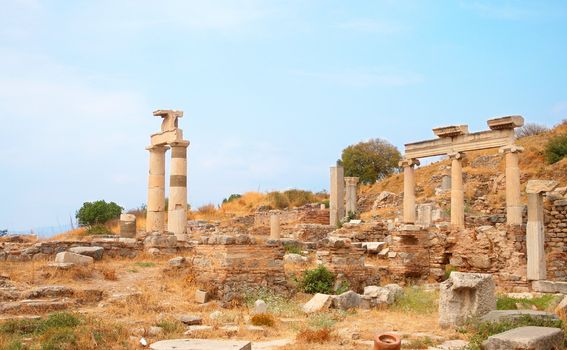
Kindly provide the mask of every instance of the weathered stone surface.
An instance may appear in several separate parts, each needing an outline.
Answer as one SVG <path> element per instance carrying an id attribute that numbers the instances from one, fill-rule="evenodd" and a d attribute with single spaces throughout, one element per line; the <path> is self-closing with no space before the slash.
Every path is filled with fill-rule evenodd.
<path id="1" fill-rule="evenodd" d="M 375 299 L 375 304 L 386 304 L 390 305 L 394 303 L 395 299 L 395 294 L 389 289 L 385 287 L 372 286 L 368 286 L 364 288 L 364 295 Z"/>
<path id="2" fill-rule="evenodd" d="M 333 299 L 331 295 L 322 294 L 318 293 L 302 307 L 305 313 L 312 313 L 328 309 L 331 305 Z"/>
<path id="3" fill-rule="evenodd" d="M 170 259 L 168 262 L 169 265 L 173 267 L 181 267 L 185 266 L 187 262 L 185 257 L 177 257 Z"/>
<path id="4" fill-rule="evenodd" d="M 394 301 L 395 301 L 401 297 L 404 293 L 404 291 L 402 287 L 396 284 L 388 284 L 383 287 L 387 289 L 393 294 L 393 297 Z"/>
<path id="5" fill-rule="evenodd" d="M 201 325 L 202 323 L 202 319 L 200 316 L 192 315 L 183 315 L 179 317 L 179 321 L 189 326 L 196 325 Z"/>
<path id="6" fill-rule="evenodd" d="M 48 286 L 41 286 L 34 289 L 25 294 L 25 299 L 53 298 L 62 297 L 69 297 L 74 295 L 74 289 L 64 286 L 50 285 Z"/>
<path id="7" fill-rule="evenodd" d="M 530 327 L 522 327 L 514 329 L 489 337 L 483 344 L 483 349 L 488 350 L 554 350 L 563 348 L 564 334 L 560 328 L 537 327 L 528 326 Z"/>
<path id="8" fill-rule="evenodd" d="M 469 317 L 482 316 L 491 311 L 496 309 L 495 285 L 491 274 L 485 274 L 452 272 L 448 280 L 440 284 L 439 317 L 439 324 L 443 327 L 463 325 Z"/>
<path id="9" fill-rule="evenodd" d="M 179 339 L 175 340 L 165 340 L 154 343 L 150 345 L 150 349 L 155 350 L 251 350 L 252 348 L 251 343 L 247 341 L 225 340 L 192 339 Z"/>
<path id="10" fill-rule="evenodd" d="M 195 301 L 198 303 L 203 304 L 207 302 L 208 300 L 208 293 L 204 291 L 198 290 L 196 290 L 195 295 Z"/>
<path id="11" fill-rule="evenodd" d="M 553 191 L 559 184 L 557 181 L 551 180 L 529 180 L 526 187 L 526 193 L 541 193 Z"/>
<path id="12" fill-rule="evenodd" d="M 366 248 L 366 251 L 369 253 L 376 254 L 380 252 L 386 243 L 384 242 L 363 242 L 362 245 L 363 248 Z"/>
<path id="13" fill-rule="evenodd" d="M 267 310 L 268 306 L 265 301 L 261 300 L 256 300 L 254 305 L 254 309 L 253 313 L 256 314 L 263 314 L 267 312 Z"/>
<path id="14" fill-rule="evenodd" d="M 499 322 L 518 319 L 522 317 L 527 315 L 533 318 L 557 320 L 558 318 L 557 316 L 551 313 L 543 311 L 531 310 L 493 310 L 488 313 L 481 318 L 481 322 Z"/>
<path id="15" fill-rule="evenodd" d="M 538 281 L 532 281 L 532 287 L 534 291 L 544 293 L 558 293 L 567 294 L 567 282 L 555 281 L 542 280 Z"/>
<path id="16" fill-rule="evenodd" d="M 75 247 L 69 248 L 69 250 L 68 251 L 73 253 L 91 257 L 95 260 L 102 260 L 104 252 L 104 248 L 103 247 L 95 246 L 90 246 L 88 247 Z"/>
<path id="17" fill-rule="evenodd" d="M 353 291 L 348 291 L 333 298 L 333 306 L 338 309 L 346 310 L 359 307 L 361 303 L 361 296 Z"/>
<path id="18" fill-rule="evenodd" d="M 297 264 L 304 264 L 308 262 L 308 258 L 298 254 L 291 253 L 289 254 L 284 255 L 284 262 L 288 263 Z"/>
<path id="19" fill-rule="evenodd" d="M 61 252 L 56 255 L 55 259 L 55 263 L 71 263 L 81 265 L 85 265 L 92 264 L 95 260 L 91 257 L 78 254 L 70 252 Z"/>

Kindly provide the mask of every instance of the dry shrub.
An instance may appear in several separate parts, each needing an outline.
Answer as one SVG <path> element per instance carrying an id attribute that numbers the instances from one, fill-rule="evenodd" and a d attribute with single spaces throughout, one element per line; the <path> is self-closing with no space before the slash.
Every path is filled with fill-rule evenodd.
<path id="1" fill-rule="evenodd" d="M 251 323 L 255 326 L 264 326 L 273 327 L 275 323 L 275 321 L 274 317 L 270 314 L 264 313 L 254 315 L 251 319 Z"/>
<path id="2" fill-rule="evenodd" d="M 309 343 L 325 343 L 331 341 L 333 338 L 332 334 L 331 329 L 327 328 L 317 329 L 309 329 L 307 328 L 302 330 L 297 334 L 296 339 L 298 342 Z"/>
<path id="3" fill-rule="evenodd" d="M 67 270 L 59 269 L 53 269 L 55 270 L 45 272 L 43 275 L 44 278 L 59 282 L 64 281 L 75 280 L 73 281 L 91 279 L 94 274 L 94 270 L 91 266 L 86 266 L 76 265 Z"/>
<path id="4" fill-rule="evenodd" d="M 100 270 L 105 280 L 114 281 L 118 280 L 117 276 L 116 271 L 114 268 L 108 267 L 102 267 Z"/>

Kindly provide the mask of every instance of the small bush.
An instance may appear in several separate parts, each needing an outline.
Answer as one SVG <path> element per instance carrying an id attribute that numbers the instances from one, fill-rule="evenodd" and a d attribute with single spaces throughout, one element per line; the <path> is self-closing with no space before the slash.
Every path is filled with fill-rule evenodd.
<path id="1" fill-rule="evenodd" d="M 90 235 L 113 235 L 113 233 L 109 228 L 104 225 L 100 224 L 98 224 L 88 228 L 85 232 L 85 234 Z"/>
<path id="2" fill-rule="evenodd" d="M 311 203 L 316 202 L 317 200 L 313 193 L 308 191 L 301 190 L 295 189 L 284 191 L 284 195 L 288 198 L 289 205 L 293 207 L 299 207 Z"/>
<path id="3" fill-rule="evenodd" d="M 174 320 L 163 320 L 165 321 L 158 322 L 155 326 L 161 327 L 166 335 L 181 334 L 185 331 L 185 327 L 181 322 Z"/>
<path id="4" fill-rule="evenodd" d="M 320 204 L 324 204 L 325 206 L 325 208 L 329 208 L 330 206 L 330 200 L 326 199 L 322 201 L 321 200 Z"/>
<path id="5" fill-rule="evenodd" d="M 116 270 L 112 268 L 103 268 L 102 271 L 101 271 L 105 280 L 115 281 L 118 279 L 116 274 Z"/>
<path id="6" fill-rule="evenodd" d="M 295 244 L 288 243 L 284 243 L 284 247 L 286 254 L 296 254 L 303 255 L 303 252 L 299 246 Z"/>
<path id="7" fill-rule="evenodd" d="M 290 204 L 289 201 L 288 197 L 283 194 L 283 193 L 279 192 L 275 191 L 277 192 L 271 192 L 267 194 L 267 198 L 271 207 L 275 209 L 283 209 L 288 208 Z"/>
<path id="8" fill-rule="evenodd" d="M 51 328 L 40 337 L 41 346 L 41 350 L 58 350 L 77 349 L 77 337 L 74 333 L 72 329 L 66 328 Z"/>
<path id="9" fill-rule="evenodd" d="M 108 203 L 103 200 L 92 202 L 85 202 L 81 208 L 76 212 L 76 218 L 78 219 L 79 225 L 83 226 L 87 226 L 99 224 L 103 224 L 112 219 L 115 219 L 119 217 L 123 209 L 123 208 L 113 202 Z"/>
<path id="10" fill-rule="evenodd" d="M 296 339 L 298 342 L 309 343 L 325 343 L 331 341 L 332 337 L 331 330 L 327 328 L 313 330 L 307 328 L 302 330 L 297 334 Z"/>
<path id="11" fill-rule="evenodd" d="M 469 325 L 469 331 L 472 335 L 469 340 L 468 350 L 482 350 L 481 344 L 490 336 L 504 332 L 515 328 L 527 326 L 547 327 L 558 328 L 563 328 L 563 324 L 561 320 L 554 320 L 539 318 L 535 318 L 528 315 L 525 315 L 517 319 L 497 323 L 495 322 L 486 322 Z"/>
<path id="12" fill-rule="evenodd" d="M 335 281 L 335 277 L 325 266 L 321 265 L 315 269 L 311 270 L 305 270 L 302 274 L 299 286 L 304 292 L 312 294 L 319 293 L 329 294 L 333 294 L 333 289 Z"/>
<path id="13" fill-rule="evenodd" d="M 563 159 L 567 154 L 567 133 L 551 138 L 548 142 L 545 148 L 545 156 L 546 160 L 549 164 L 553 164 Z"/>
<path id="14" fill-rule="evenodd" d="M 223 199 L 223 204 L 226 203 L 230 202 L 237 199 L 241 198 L 243 196 L 240 194 L 232 194 L 227 198 Z"/>
<path id="15" fill-rule="evenodd" d="M 538 124 L 532 123 L 528 123 L 521 127 L 516 129 L 516 138 L 520 138 L 537 135 L 550 131 L 548 130 L 550 129 L 545 126 Z"/>
<path id="16" fill-rule="evenodd" d="M 274 317 L 270 314 L 263 313 L 261 314 L 257 314 L 251 317 L 251 323 L 255 326 L 264 326 L 273 327 L 275 323 L 275 321 Z"/>

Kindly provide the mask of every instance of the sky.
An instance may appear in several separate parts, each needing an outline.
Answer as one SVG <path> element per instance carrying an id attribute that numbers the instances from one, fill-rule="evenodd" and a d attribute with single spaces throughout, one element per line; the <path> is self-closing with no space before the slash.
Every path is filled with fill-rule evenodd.
<path id="1" fill-rule="evenodd" d="M 472 132 L 486 129 L 486 120 L 497 116 L 522 115 L 527 121 L 552 126 L 567 117 L 567 1 L 406 0 L 359 1 L 183 0 L 112 0 L 80 1 L 0 0 L 0 225 L 0 229 L 23 230 L 64 226 L 84 202 L 102 199 L 116 202 L 127 209 L 141 206 L 146 200 L 149 135 L 159 131 L 160 120 L 151 113 L 157 109 L 177 109 L 185 111 L 179 124 L 191 144 L 188 151 L 188 199 L 193 208 L 209 203 L 218 203 L 233 193 L 301 188 L 316 191 L 328 189 L 329 169 L 347 145 L 372 138 L 384 138 L 402 150 L 405 143 L 433 138 L 432 127 L 467 123 Z"/>

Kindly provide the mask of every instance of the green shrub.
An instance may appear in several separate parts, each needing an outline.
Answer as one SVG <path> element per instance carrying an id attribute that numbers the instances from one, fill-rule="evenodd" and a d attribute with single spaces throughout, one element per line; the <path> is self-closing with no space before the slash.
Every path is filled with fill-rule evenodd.
<path id="1" fill-rule="evenodd" d="M 301 190 L 296 189 L 286 190 L 283 194 L 287 197 L 290 206 L 295 207 L 299 207 L 311 203 L 316 202 L 316 199 L 312 192 Z"/>
<path id="2" fill-rule="evenodd" d="M 286 254 L 296 254 L 303 255 L 303 251 L 301 249 L 299 245 L 288 243 L 284 243 L 284 247 Z"/>
<path id="3" fill-rule="evenodd" d="M 330 200 L 328 199 L 326 199 L 322 201 L 321 200 L 320 204 L 324 204 L 325 206 L 325 208 L 329 208 L 330 206 Z"/>
<path id="4" fill-rule="evenodd" d="M 525 299 L 515 298 L 509 297 L 505 295 L 498 296 L 497 301 L 497 310 L 514 310 L 518 309 L 517 304 L 522 304 L 528 306 L 535 306 L 539 310 L 545 310 L 557 297 L 554 295 L 547 294 L 542 296 L 529 299 Z"/>
<path id="5" fill-rule="evenodd" d="M 299 285 L 302 290 L 307 293 L 314 294 L 316 293 L 333 294 L 333 289 L 335 281 L 335 277 L 325 266 L 321 265 L 315 269 L 311 270 L 305 270 L 302 274 L 301 279 Z"/>
<path id="6" fill-rule="evenodd" d="M 545 155 L 546 161 L 550 164 L 556 163 L 562 159 L 567 155 L 567 133 L 551 138 L 548 142 L 545 148 Z"/>
<path id="7" fill-rule="evenodd" d="M 469 325 L 468 330 L 472 335 L 469 340 L 468 350 L 482 350 L 481 344 L 490 336 L 504 332 L 515 328 L 527 326 L 550 327 L 563 329 L 563 322 L 560 320 L 554 320 L 539 318 L 535 318 L 528 315 L 525 315 L 517 319 L 500 322 L 492 322 L 474 323 Z"/>
<path id="8" fill-rule="evenodd" d="M 243 196 L 240 194 L 232 194 L 227 198 L 223 199 L 222 204 L 227 203 L 240 198 Z"/>
<path id="9" fill-rule="evenodd" d="M 123 208 L 113 202 L 108 203 L 103 200 L 92 202 L 85 202 L 82 207 L 78 210 L 76 214 L 76 218 L 78 219 L 79 225 L 83 226 L 87 226 L 99 224 L 103 224 L 112 219 L 115 219 L 119 217 L 123 209 Z"/>
<path id="10" fill-rule="evenodd" d="M 166 335 L 181 334 L 185 331 L 185 326 L 180 322 L 176 320 L 164 320 L 157 323 L 156 326 L 161 327 Z"/>
<path id="11" fill-rule="evenodd" d="M 52 328 L 47 331 L 40 339 L 41 345 L 41 350 L 58 350 L 77 349 L 77 337 L 74 333 L 72 329 L 68 328 Z"/>
<path id="12" fill-rule="evenodd" d="M 271 192 L 267 194 L 267 197 L 269 201 L 271 207 L 275 209 L 284 209 L 289 207 L 289 199 L 283 193 L 275 191 L 276 192 Z"/>
<path id="13" fill-rule="evenodd" d="M 113 233 L 109 228 L 104 225 L 100 224 L 97 224 L 88 228 L 85 233 L 85 234 L 90 235 L 113 235 Z"/>
<path id="14" fill-rule="evenodd" d="M 148 268 L 149 267 L 154 267 L 157 265 L 153 262 L 136 262 L 135 264 L 136 266 Z"/>

